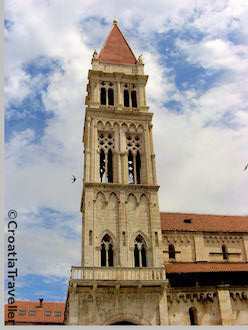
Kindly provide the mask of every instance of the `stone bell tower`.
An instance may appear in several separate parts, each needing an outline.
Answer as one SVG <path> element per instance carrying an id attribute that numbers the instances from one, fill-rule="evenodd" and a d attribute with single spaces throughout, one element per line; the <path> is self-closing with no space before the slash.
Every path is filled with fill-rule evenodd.
<path id="1" fill-rule="evenodd" d="M 112 28 L 99 54 L 95 51 L 92 58 L 92 67 L 89 71 L 87 89 L 85 119 L 83 138 L 84 148 L 84 171 L 82 201 L 81 205 L 82 217 L 82 256 L 81 267 L 72 267 L 72 271 L 67 298 L 66 319 L 67 324 L 112 324 L 116 322 L 127 322 L 135 324 L 166 324 L 165 317 L 158 312 L 164 302 L 161 287 L 164 288 L 165 276 L 161 263 L 161 227 L 157 192 L 159 188 L 156 181 L 155 158 L 152 135 L 152 115 L 146 103 L 146 85 L 148 76 L 144 74 L 144 66 L 141 55 L 137 60 L 120 30 L 115 20 Z M 146 293 L 151 300 L 157 299 L 157 303 L 149 307 L 149 301 L 146 302 Z M 154 315 L 145 320 L 145 309 Z M 157 318 L 156 322 L 151 322 L 151 318 Z M 108 306 L 112 300 L 112 308 Z"/>

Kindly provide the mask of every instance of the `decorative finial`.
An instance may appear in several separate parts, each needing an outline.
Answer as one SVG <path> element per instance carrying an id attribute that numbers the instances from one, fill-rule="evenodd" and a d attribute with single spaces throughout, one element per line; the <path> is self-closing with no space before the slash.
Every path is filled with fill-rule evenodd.
<path id="1" fill-rule="evenodd" d="M 118 23 L 117 19 L 114 19 L 113 21 L 113 25 L 118 25 Z"/>
<path id="2" fill-rule="evenodd" d="M 144 64 L 143 60 L 143 56 L 141 54 L 138 58 L 138 63 L 140 64 Z"/>
<path id="3" fill-rule="evenodd" d="M 94 50 L 92 57 L 92 59 L 96 59 L 96 58 L 98 54 L 96 50 Z"/>
<path id="4" fill-rule="evenodd" d="M 97 58 L 98 54 L 96 50 L 94 50 L 92 57 L 92 58 L 91 62 L 95 61 Z"/>

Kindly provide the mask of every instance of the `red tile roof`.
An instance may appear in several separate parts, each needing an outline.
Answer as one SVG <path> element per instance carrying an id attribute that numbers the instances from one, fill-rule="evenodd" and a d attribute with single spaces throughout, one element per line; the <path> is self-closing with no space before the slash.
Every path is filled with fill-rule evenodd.
<path id="1" fill-rule="evenodd" d="M 236 216 L 214 215 L 199 214 L 183 213 L 169 213 L 163 212 L 160 213 L 161 223 L 161 227 L 162 231 L 192 231 L 215 232 L 248 232 L 248 216 Z"/>
<path id="2" fill-rule="evenodd" d="M 39 301 L 16 301 L 15 305 L 17 306 L 17 311 L 15 314 L 15 323 L 25 323 L 54 324 L 63 324 L 64 320 L 64 314 L 65 304 L 61 302 L 43 302 L 41 307 L 39 307 Z M 5 304 L 5 321 L 8 321 L 8 306 L 9 305 Z M 29 315 L 29 310 L 35 311 L 35 315 Z M 19 312 L 21 310 L 25 311 L 25 315 L 20 315 Z M 46 311 L 51 312 L 50 316 L 45 314 Z M 60 316 L 55 316 L 56 311 L 60 313 Z"/>
<path id="3" fill-rule="evenodd" d="M 248 263 L 234 263 L 226 262 L 218 263 L 213 262 L 199 263 L 201 262 L 195 263 L 184 263 L 174 262 L 176 263 L 171 263 L 165 264 L 166 273 L 189 273 L 210 272 L 248 272 Z"/>
<path id="4" fill-rule="evenodd" d="M 136 64 L 136 59 L 131 49 L 119 28 L 117 24 L 113 24 L 113 26 L 106 40 L 104 45 L 99 54 L 97 58 L 101 61 L 100 62 L 116 64 Z"/>

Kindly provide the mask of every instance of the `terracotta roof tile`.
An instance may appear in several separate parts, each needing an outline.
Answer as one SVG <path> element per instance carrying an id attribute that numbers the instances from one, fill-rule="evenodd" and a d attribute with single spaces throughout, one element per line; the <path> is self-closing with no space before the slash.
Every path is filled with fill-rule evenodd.
<path id="1" fill-rule="evenodd" d="M 17 306 L 17 311 L 15 314 L 15 323 L 40 323 L 63 324 L 64 320 L 64 314 L 65 304 L 61 302 L 43 302 L 42 307 L 38 307 L 39 305 L 39 301 L 16 301 L 15 305 Z M 5 321 L 9 320 L 8 319 L 8 306 L 9 305 L 5 304 Z M 28 311 L 35 311 L 35 315 L 30 315 Z M 21 310 L 25 311 L 25 315 L 19 315 Z M 58 316 L 56 316 L 56 312 L 59 312 Z M 48 311 L 52 315 L 47 314 Z"/>
<path id="2" fill-rule="evenodd" d="M 215 262 L 197 263 L 181 263 L 175 262 L 177 263 L 173 263 L 165 264 L 166 272 L 167 273 L 189 273 L 210 272 L 248 272 L 248 263 L 233 263 L 225 262 L 219 263 Z"/>
<path id="3" fill-rule="evenodd" d="M 162 231 L 192 231 L 215 232 L 248 232 L 248 216 L 236 216 L 214 215 L 199 214 L 183 213 L 167 213 L 163 212 L 160 213 L 161 223 L 161 227 Z"/>
<path id="4" fill-rule="evenodd" d="M 114 24 L 106 40 L 104 45 L 99 54 L 97 58 L 101 61 L 100 62 L 116 64 L 136 64 L 136 59 L 131 49 L 119 28 L 116 23 Z"/>

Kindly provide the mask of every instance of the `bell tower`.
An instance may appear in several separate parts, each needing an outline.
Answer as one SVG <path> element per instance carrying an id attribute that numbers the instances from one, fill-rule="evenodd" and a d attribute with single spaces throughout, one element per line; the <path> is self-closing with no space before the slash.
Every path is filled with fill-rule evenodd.
<path id="1" fill-rule="evenodd" d="M 82 266 L 90 266 L 99 267 L 103 266 L 148 267 L 160 266 L 160 260 L 159 243 L 161 239 L 160 220 L 157 192 L 159 188 L 156 181 L 155 158 L 152 137 L 152 116 L 146 104 L 145 90 L 148 76 L 144 74 L 144 66 L 141 55 L 137 60 L 115 21 L 100 53 L 94 52 L 92 60 L 92 69 L 89 70 L 86 101 L 86 108 L 84 132 L 84 173 L 82 203 L 83 227 Z"/>
<path id="2" fill-rule="evenodd" d="M 83 134 L 84 152 L 84 166 L 83 189 L 81 202 L 82 222 L 82 258 L 80 267 L 72 267 L 67 296 L 65 316 L 65 324 L 103 325 L 118 322 L 130 322 L 127 324 L 168 324 L 167 305 L 167 297 L 164 289 L 166 284 L 165 271 L 161 261 L 161 230 L 158 200 L 158 186 L 156 181 L 155 158 L 152 135 L 152 114 L 147 106 L 145 89 L 148 78 L 144 73 L 144 65 L 141 55 L 137 60 L 116 22 L 114 20 L 112 28 L 100 52 L 94 52 L 88 76 L 84 130 Z"/>

